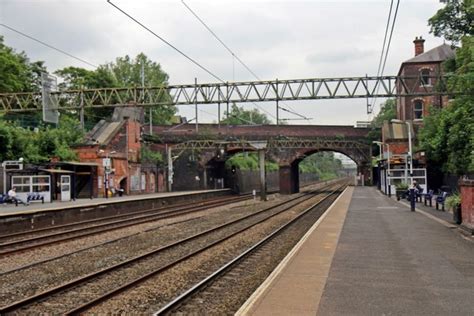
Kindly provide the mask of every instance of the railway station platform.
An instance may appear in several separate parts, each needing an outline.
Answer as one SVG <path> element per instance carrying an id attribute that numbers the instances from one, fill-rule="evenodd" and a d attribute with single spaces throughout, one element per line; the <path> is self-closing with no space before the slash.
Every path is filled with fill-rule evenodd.
<path id="1" fill-rule="evenodd" d="M 0 205 L 0 232 L 4 234 L 31 229 L 38 229 L 58 225 L 68 224 L 74 222 L 94 219 L 103 217 L 129 213 L 135 211 L 150 209 L 178 203 L 194 203 L 201 200 L 230 194 L 229 189 L 220 189 L 218 190 L 208 190 L 186 191 L 124 196 L 120 197 L 85 199 L 78 199 L 74 201 L 62 202 L 42 203 L 39 201 L 33 202 L 29 205 L 20 205 L 8 204 Z"/>
<path id="2" fill-rule="evenodd" d="M 177 197 L 187 195 L 196 195 L 213 192 L 229 191 L 226 189 L 221 190 L 204 190 L 188 191 L 166 192 L 150 194 L 136 195 L 125 195 L 121 197 L 100 198 L 88 199 L 90 198 L 78 199 L 65 202 L 56 201 L 48 203 L 42 203 L 38 201 L 33 202 L 28 205 L 21 204 L 19 203 L 17 207 L 13 204 L 4 204 L 0 205 L 0 217 L 18 214 L 26 214 L 44 211 L 62 210 L 70 208 L 85 207 L 94 207 L 96 206 L 120 203 L 128 201 L 137 201 L 151 199 L 161 199 L 171 197 Z"/>
<path id="3" fill-rule="evenodd" d="M 236 315 L 429 315 L 471 315 L 474 310 L 474 238 L 463 234 L 446 213 L 428 209 L 418 203 L 416 211 L 411 213 L 408 203 L 384 196 L 373 187 L 349 187 L 292 251 L 240 309 Z"/>

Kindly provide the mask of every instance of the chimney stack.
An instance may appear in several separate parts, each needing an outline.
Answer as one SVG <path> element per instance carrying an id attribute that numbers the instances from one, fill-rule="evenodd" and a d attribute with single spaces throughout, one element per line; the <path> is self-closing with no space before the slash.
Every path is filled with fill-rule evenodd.
<path id="1" fill-rule="evenodd" d="M 417 36 L 413 42 L 415 45 L 415 56 L 417 56 L 423 53 L 424 53 L 424 44 L 425 40 L 424 40 L 421 35 L 419 38 Z"/>

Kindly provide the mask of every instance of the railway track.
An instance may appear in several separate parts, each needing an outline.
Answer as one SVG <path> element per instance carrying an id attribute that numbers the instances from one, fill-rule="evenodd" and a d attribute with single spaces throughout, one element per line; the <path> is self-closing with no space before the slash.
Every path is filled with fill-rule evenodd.
<path id="1" fill-rule="evenodd" d="M 343 185 L 314 205 L 308 208 L 290 221 L 241 253 L 223 265 L 180 295 L 159 309 L 154 315 L 183 314 L 201 314 L 212 315 L 233 314 L 253 291 L 248 291 L 248 286 L 241 280 L 250 279 L 255 280 L 255 276 L 262 275 L 261 266 L 275 258 L 275 249 L 282 248 L 283 234 L 302 236 L 333 202 L 346 185 Z M 247 291 L 240 301 L 236 298 L 233 309 L 229 310 L 229 293 L 233 293 L 234 298 L 239 294 L 239 284 L 243 286 L 242 292 Z M 269 268 L 267 275 L 273 270 Z"/>
<path id="2" fill-rule="evenodd" d="M 136 212 L 132 214 L 123 214 L 75 223 L 57 226 L 0 236 L 0 257 L 10 255 L 40 247 L 94 235 L 140 224 L 163 219 L 182 215 L 228 204 L 250 199 L 250 195 L 222 198 L 201 202 L 191 205 L 187 204 L 177 205 Z"/>
<path id="3" fill-rule="evenodd" d="M 22 299 L 0 308 L 0 314 L 13 312 L 26 313 L 33 311 L 37 312 L 74 314 L 90 308 L 162 272 L 167 270 L 188 259 L 199 254 L 216 245 L 292 208 L 306 200 L 313 198 L 314 193 L 308 193 L 296 197 L 277 205 L 272 206 L 188 237 L 111 266 L 54 287 Z"/>

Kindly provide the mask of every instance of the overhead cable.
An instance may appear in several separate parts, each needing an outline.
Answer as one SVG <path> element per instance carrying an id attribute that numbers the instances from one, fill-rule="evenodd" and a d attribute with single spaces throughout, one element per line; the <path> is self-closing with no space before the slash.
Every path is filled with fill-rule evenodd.
<path id="1" fill-rule="evenodd" d="M 184 0 L 181 0 L 182 3 L 189 11 L 216 39 L 232 56 L 234 58 L 257 79 L 257 80 L 262 81 L 250 68 L 225 44 L 223 40 L 221 40 L 219 36 L 208 26 L 190 6 L 186 4 Z M 258 105 L 254 102 L 252 102 L 255 106 L 270 116 L 276 119 L 276 118 L 273 114 L 266 110 L 262 107 Z M 290 108 L 293 111 L 287 111 L 294 114 L 295 114 L 295 110 Z M 285 109 L 280 106 L 279 108 L 283 109 Z M 285 103 L 285 106 L 290 107 L 286 105 Z M 300 116 L 302 115 L 296 114 Z"/>
<path id="2" fill-rule="evenodd" d="M 385 52 L 385 56 L 383 59 L 384 59 L 381 69 L 380 66 L 380 61 L 379 64 L 379 69 L 377 73 L 377 76 L 383 76 L 383 72 L 384 72 L 387 59 L 389 51 L 393 33 L 397 17 L 400 0 L 397 0 L 397 3 L 393 17 L 393 21 L 392 21 L 390 34 Z M 386 31 L 385 33 L 384 44 L 385 42 L 389 23 L 391 19 L 391 14 L 392 10 L 393 0 L 392 1 L 390 8 Z M 375 94 L 377 94 L 379 90 L 380 86 L 381 85 L 377 85 L 377 89 Z M 373 106 L 375 106 L 375 103 L 377 99 L 377 97 L 375 97 Z M 382 49 L 382 54 L 380 60 L 382 60 L 383 50 Z"/>
<path id="3" fill-rule="evenodd" d="M 153 35 L 169 46 L 176 51 L 182 55 L 197 66 L 216 79 L 221 82 L 225 81 L 223 80 L 192 58 L 176 47 L 162 37 L 157 34 L 149 28 L 126 12 L 113 3 L 109 0 L 107 0 L 108 3 L 114 7 L 119 11 L 136 23 Z"/>
<path id="4" fill-rule="evenodd" d="M 39 43 L 47 47 L 57 51 L 61 53 L 77 60 L 81 62 L 89 65 L 95 68 L 99 67 L 85 60 L 75 56 L 65 51 L 53 46 L 34 37 L 15 29 L 14 28 L 2 23 L 0 23 L 0 25 L 6 28 L 23 36 Z"/>

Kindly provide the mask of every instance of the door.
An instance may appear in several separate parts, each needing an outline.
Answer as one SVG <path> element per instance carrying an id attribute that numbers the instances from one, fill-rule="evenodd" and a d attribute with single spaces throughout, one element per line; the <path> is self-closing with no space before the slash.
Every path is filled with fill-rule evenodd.
<path id="1" fill-rule="evenodd" d="M 60 184 L 61 188 L 61 201 L 70 201 L 71 199 L 71 191 L 70 178 L 72 178 L 68 175 L 61 175 L 61 180 Z"/>

